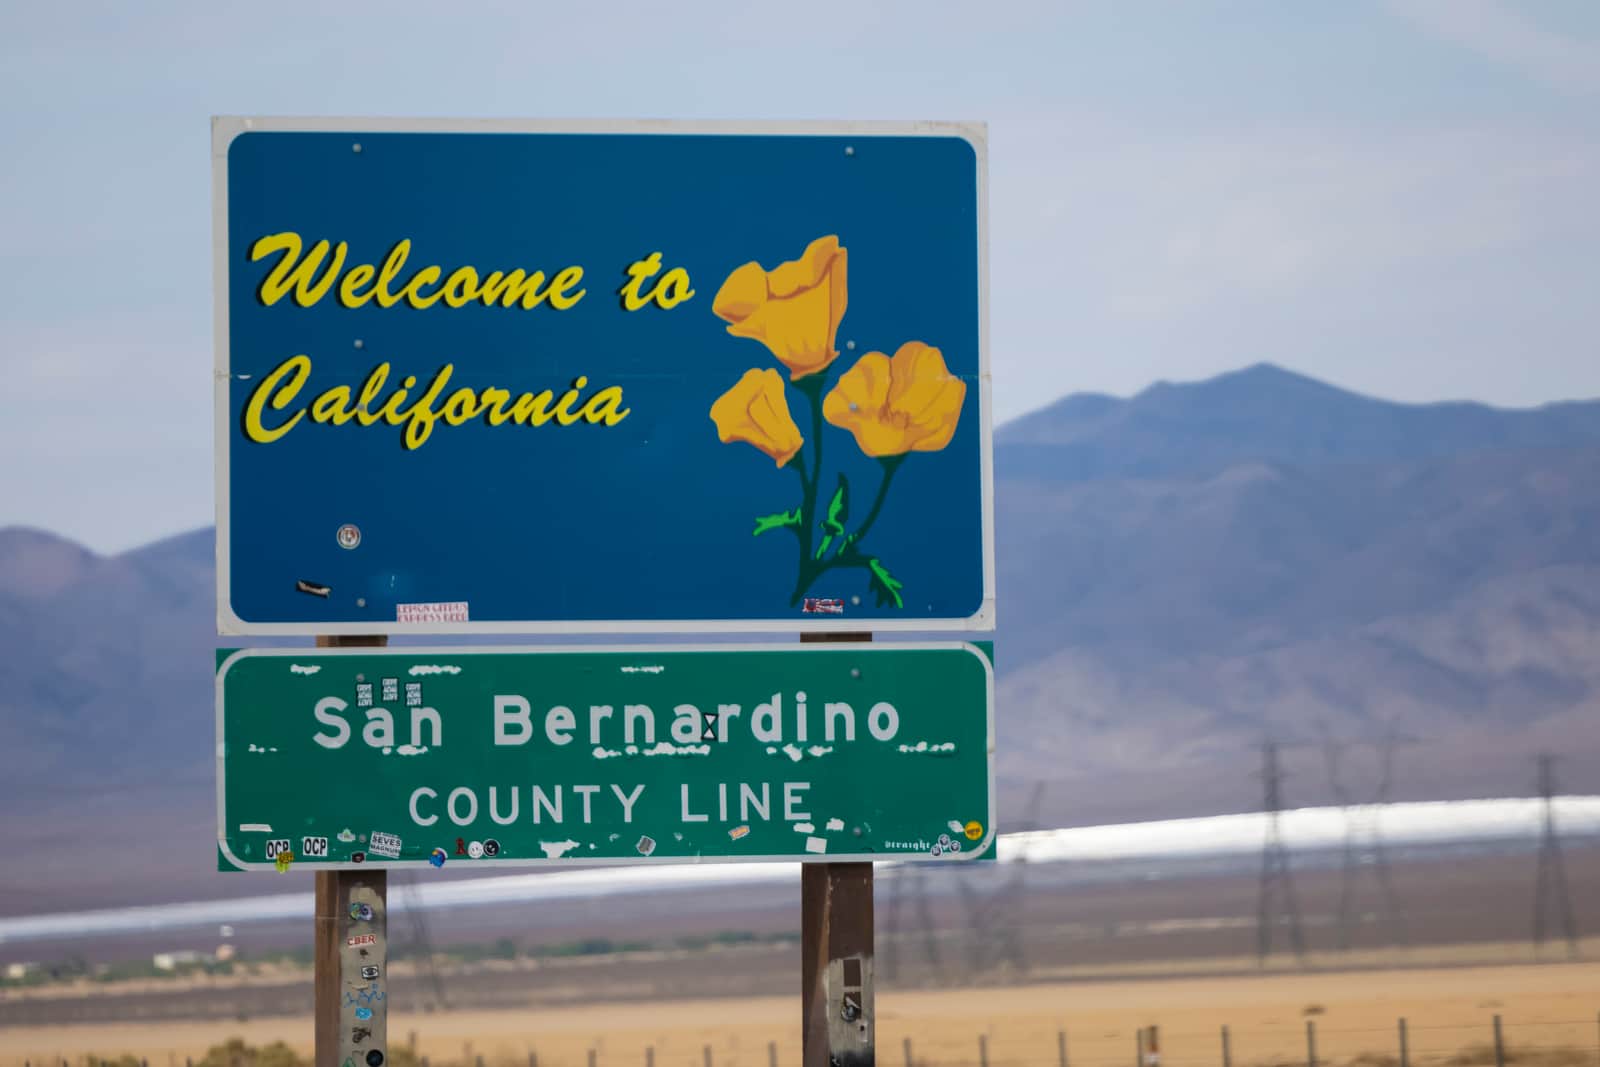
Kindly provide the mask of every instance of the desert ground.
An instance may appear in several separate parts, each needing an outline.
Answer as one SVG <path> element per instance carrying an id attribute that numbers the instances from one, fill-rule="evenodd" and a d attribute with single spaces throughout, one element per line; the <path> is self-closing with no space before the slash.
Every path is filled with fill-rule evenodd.
<path id="1" fill-rule="evenodd" d="M 1508 1063 L 1571 1067 L 1600 1062 L 1600 963 L 1579 961 L 1513 965 L 1099 981 L 884 993 L 878 997 L 877 1049 L 883 1062 L 899 1067 L 909 1052 L 914 1065 L 979 1065 L 984 1054 L 992 1067 L 1057 1067 L 1063 1032 L 1070 1067 L 1126 1067 L 1135 1061 L 1139 1028 L 1157 1026 L 1162 1067 L 1208 1067 L 1223 1064 L 1221 1030 L 1228 1026 L 1232 1063 L 1252 1067 L 1307 1063 L 1306 1023 L 1314 1023 L 1317 1063 L 1381 1067 L 1398 1062 L 1397 1020 L 1407 1018 L 1410 1063 L 1440 1067 L 1493 1063 L 1493 1017 L 1501 1015 Z M 643 1066 L 649 1048 L 658 1067 L 705 1067 L 707 1052 L 716 1067 L 768 1067 L 772 1052 L 781 1066 L 799 1063 L 798 995 L 644 1001 L 531 1009 L 394 1014 L 390 1023 L 391 1042 L 439 1064 L 523 1065 L 532 1052 L 542 1067 L 583 1067 L 593 1049 L 596 1067 Z M 295 1017 L 245 1021 L 19 1026 L 0 1031 L 0 1067 L 126 1053 L 172 1067 L 233 1035 L 255 1046 L 280 1040 L 309 1053 L 311 1019 Z"/>
<path id="2" fill-rule="evenodd" d="M 1335 919 L 1344 883 L 1338 866 L 1308 864 L 1295 872 L 1309 954 L 1296 960 L 1280 926 L 1264 968 L 1256 957 L 1257 878 L 1242 871 L 1164 869 L 1101 879 L 1082 864 L 1030 866 L 1025 887 L 1006 869 L 968 898 L 949 891 L 920 906 L 886 881 L 877 899 L 878 1055 L 890 1065 L 927 1066 L 1060 1067 L 1059 1035 L 1064 1033 L 1070 1067 L 1135 1067 L 1140 1028 L 1158 1027 L 1161 1067 L 1295 1067 L 1308 1062 L 1307 1023 L 1314 1027 L 1318 1067 L 1399 1067 L 1398 1021 L 1408 1020 L 1408 1067 L 1493 1065 L 1494 1016 L 1501 1016 L 1507 1063 L 1522 1067 L 1600 1067 L 1600 938 L 1535 947 L 1529 943 L 1533 881 L 1530 854 L 1447 854 L 1399 863 L 1393 881 L 1403 915 L 1385 915 L 1368 876 L 1358 885 L 1358 924 L 1342 950 Z M 704 1067 L 732 1067 L 797 1066 L 799 1035 L 797 893 L 766 897 L 681 899 L 538 909 L 472 909 L 435 915 L 438 984 L 407 954 L 391 961 L 391 1067 L 411 1067 L 406 1048 L 436 1067 L 524 1067 L 535 1053 L 539 1067 L 646 1067 Z M 130 1054 L 154 1067 L 178 1067 L 231 1037 L 259 1046 L 280 1040 L 309 1053 L 312 976 L 302 964 L 252 964 L 231 974 L 99 983 L 88 980 L 0 990 L 0 1067 L 60 1067 L 61 1061 Z M 40 960 L 69 951 L 108 957 L 215 943 L 212 930 L 197 933 L 192 946 L 170 934 L 145 942 L 14 946 Z M 1570 849 L 1567 869 L 1580 928 L 1593 919 L 1587 889 L 1600 875 L 1600 848 Z M 650 943 L 643 949 L 562 956 L 539 947 L 599 935 Z M 505 937 L 515 943 L 515 958 L 468 960 L 459 946 Z M 255 932 L 261 942 L 304 942 L 308 923 Z M 704 939 L 720 929 L 761 935 L 731 944 Z M 1228 1027 L 1231 1060 L 1223 1062 L 1222 1027 Z"/>

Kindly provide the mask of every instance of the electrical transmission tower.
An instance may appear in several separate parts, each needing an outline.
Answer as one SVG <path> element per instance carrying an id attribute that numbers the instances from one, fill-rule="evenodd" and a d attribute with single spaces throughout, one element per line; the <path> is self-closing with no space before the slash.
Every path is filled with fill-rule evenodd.
<path id="1" fill-rule="evenodd" d="M 396 870 L 390 876 L 398 882 L 403 908 L 411 929 L 411 939 L 417 962 L 418 976 L 426 990 L 432 992 L 433 1004 L 424 1006 L 424 1010 L 444 1010 L 448 1007 L 443 983 L 436 966 L 429 930 L 415 882 L 415 875 L 412 871 Z"/>
<path id="2" fill-rule="evenodd" d="M 1010 862 L 1005 882 L 992 892 L 981 893 L 973 887 L 972 878 L 993 877 L 999 869 L 974 866 L 977 871 L 964 870 L 959 886 L 968 917 L 968 972 L 975 977 L 1001 965 L 1008 963 L 1017 975 L 1026 974 L 1027 966 L 1021 943 L 1021 926 L 1025 897 L 1027 846 L 1025 838 L 1012 838 L 1019 843 Z M 1043 782 L 1036 782 L 1031 795 L 1026 817 L 1017 828 L 1022 834 L 1038 830 L 1038 815 L 1045 786 Z"/>
<path id="3" fill-rule="evenodd" d="M 935 927 L 928 899 L 925 870 L 921 864 L 906 863 L 896 866 L 891 882 L 892 890 L 886 926 L 885 950 L 886 977 L 892 981 L 898 976 L 902 953 L 902 915 L 906 905 L 915 909 L 915 923 L 921 934 L 925 973 L 941 985 L 944 980 L 944 969 L 940 958 Z"/>
<path id="4" fill-rule="evenodd" d="M 1413 743 L 1414 739 L 1401 737 L 1391 730 L 1381 741 L 1359 743 L 1377 750 L 1380 777 L 1369 801 L 1357 802 L 1343 776 L 1341 762 L 1348 744 L 1332 740 L 1325 728 L 1323 749 L 1332 793 L 1344 813 L 1346 829 L 1343 846 L 1342 876 L 1338 918 L 1338 948 L 1347 951 L 1351 946 L 1355 915 L 1356 884 L 1363 866 L 1371 866 L 1376 877 L 1383 902 L 1382 922 L 1391 928 L 1395 940 L 1406 941 L 1404 912 L 1394 889 L 1381 829 L 1381 813 L 1389 799 L 1393 778 L 1394 751 L 1400 743 Z"/>
<path id="5" fill-rule="evenodd" d="M 1547 918 L 1552 911 L 1560 923 L 1570 959 L 1578 956 L 1578 935 L 1569 895 L 1559 834 L 1556 827 L 1553 801 L 1556 794 L 1553 755 L 1541 754 L 1538 758 L 1538 784 L 1543 803 L 1543 827 L 1538 860 L 1533 919 L 1533 934 L 1535 945 L 1542 948 L 1547 936 Z"/>
<path id="6" fill-rule="evenodd" d="M 1267 814 L 1267 827 L 1263 847 L 1258 906 L 1258 965 L 1264 966 L 1270 952 L 1274 919 L 1274 900 L 1278 901 L 1283 911 L 1282 920 L 1288 923 L 1290 942 L 1297 958 L 1303 962 L 1305 957 L 1305 945 L 1299 909 L 1293 885 L 1288 854 L 1281 837 L 1280 816 L 1282 805 L 1281 783 L 1284 777 L 1279 764 L 1279 745 L 1268 740 L 1262 747 L 1263 762 L 1264 810 Z"/>

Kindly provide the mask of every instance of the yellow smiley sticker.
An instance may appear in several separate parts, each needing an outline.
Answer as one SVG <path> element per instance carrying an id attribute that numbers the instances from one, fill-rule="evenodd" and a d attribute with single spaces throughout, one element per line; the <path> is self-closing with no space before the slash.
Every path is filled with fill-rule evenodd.
<path id="1" fill-rule="evenodd" d="M 983 835 L 983 828 L 982 824 L 976 821 L 970 821 L 965 824 L 964 831 L 965 835 L 969 840 L 976 841 Z"/>
<path id="2" fill-rule="evenodd" d="M 293 853 L 288 851 L 280 851 L 275 858 L 276 868 L 279 873 L 284 873 L 288 872 L 294 859 Z"/>

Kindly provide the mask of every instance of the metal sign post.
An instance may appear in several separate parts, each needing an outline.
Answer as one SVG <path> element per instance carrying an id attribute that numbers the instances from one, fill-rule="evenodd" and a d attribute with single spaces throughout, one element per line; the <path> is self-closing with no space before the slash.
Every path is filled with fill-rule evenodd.
<path id="1" fill-rule="evenodd" d="M 802 868 L 802 1067 L 872 1067 L 875 1062 L 874 929 L 874 867 L 870 862 L 812 864 Z M 870 642 L 871 633 L 802 635 L 802 642 Z"/>
<path id="2" fill-rule="evenodd" d="M 315 872 L 314 963 L 314 1065 L 320 1067 L 384 1067 L 388 1057 L 387 1022 L 388 978 L 387 871 L 375 869 L 319 871 Z M 385 636 L 318 636 L 317 647 L 382 647 L 388 643 Z"/>

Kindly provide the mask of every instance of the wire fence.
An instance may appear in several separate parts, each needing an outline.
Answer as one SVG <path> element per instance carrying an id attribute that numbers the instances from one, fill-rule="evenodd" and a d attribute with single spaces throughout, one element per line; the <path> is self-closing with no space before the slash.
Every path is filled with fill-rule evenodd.
<path id="1" fill-rule="evenodd" d="M 1600 1067 L 1600 1014 L 1588 1019 L 1530 1019 L 1510 1023 L 1496 1013 L 1474 1023 L 1420 1023 L 1401 1016 L 1388 1026 L 1329 1026 L 1310 1016 L 1295 1024 L 1238 1028 L 1223 1023 L 1214 1029 L 1170 1029 L 1156 1025 L 1125 1030 L 994 1024 L 980 1030 L 947 1031 L 935 1037 L 905 1032 L 905 1023 L 879 1029 L 875 1055 L 881 1067 Z M 712 1032 L 704 1040 L 663 1036 L 651 1039 L 627 1032 L 599 1037 L 593 1042 L 526 1043 L 522 1052 L 507 1053 L 503 1042 L 482 1053 L 465 1039 L 454 1054 L 421 1054 L 417 1032 L 390 1035 L 398 1040 L 384 1060 L 384 1067 L 801 1067 L 798 1034 L 768 1041 Z M 189 1054 L 44 1055 L 7 1049 L 0 1053 L 0 1067 L 301 1067 L 310 1061 L 286 1046 L 254 1047 L 237 1040 L 200 1057 Z"/>

